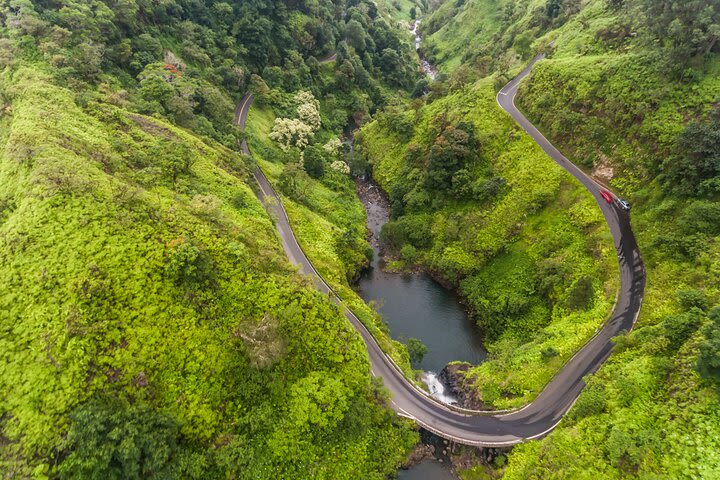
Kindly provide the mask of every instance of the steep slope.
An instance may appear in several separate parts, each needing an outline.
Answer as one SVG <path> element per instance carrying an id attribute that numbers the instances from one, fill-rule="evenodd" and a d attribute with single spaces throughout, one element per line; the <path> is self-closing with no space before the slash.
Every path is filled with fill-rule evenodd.
<path id="1" fill-rule="evenodd" d="M 719 216 L 717 181 L 717 103 L 720 98 L 717 45 L 718 5 L 714 2 L 588 1 L 584 2 L 559 2 L 562 8 L 576 5 L 538 29 L 519 16 L 516 23 L 497 24 L 490 44 L 481 43 L 464 50 L 447 48 L 446 58 L 461 55 L 466 61 L 461 70 L 482 76 L 490 64 L 502 76 L 506 67 L 519 64 L 528 54 L 554 40 L 555 49 L 520 88 L 517 104 L 565 153 L 633 202 L 632 218 L 647 270 L 647 287 L 643 310 L 633 333 L 618 339 L 614 356 L 593 378 L 566 420 L 544 440 L 516 448 L 510 458 L 506 478 L 585 478 L 662 476 L 672 478 L 713 478 L 719 475 L 717 418 L 720 413 L 717 392 L 718 283 L 720 253 L 717 248 Z M 447 20 L 458 31 L 473 30 L 473 21 L 466 15 Z M 515 12 L 538 8 L 539 2 L 513 2 Z M 479 1 L 476 6 L 487 9 L 496 2 Z"/>
<path id="2" fill-rule="evenodd" d="M 488 407 L 505 408 L 521 406 L 531 401 L 572 354 L 588 340 L 609 314 L 617 286 L 617 263 L 610 235 L 592 197 L 533 143 L 497 105 L 491 82 L 483 81 L 435 101 L 415 111 L 390 110 L 362 129 L 359 139 L 380 185 L 390 193 L 395 219 L 383 228 L 383 237 L 407 265 L 420 264 L 459 288 L 486 339 L 492 359 L 466 373 L 466 384 L 478 390 L 478 399 Z M 438 172 L 447 173 L 451 174 L 438 187 Z M 472 135 L 479 140 L 477 144 L 467 139 Z"/>
<path id="3" fill-rule="evenodd" d="M 0 239 L 0 308 L 0 471 L 17 477 L 181 478 L 308 478 L 385 478 L 401 461 L 417 435 L 387 409 L 382 391 L 370 379 L 367 357 L 358 338 L 334 305 L 317 293 L 287 263 L 271 221 L 255 197 L 248 162 L 237 154 L 238 130 L 232 126 L 233 97 L 250 85 L 278 95 L 301 88 L 335 88 L 322 83 L 315 58 L 334 48 L 346 21 L 335 3 L 323 1 L 289 7 L 282 2 L 135 4 L 25 2 L 0 6 L 0 142 Z M 361 112 L 374 106 L 365 90 L 384 88 L 382 72 L 351 64 L 352 74 L 342 86 L 362 97 Z M 373 25 L 372 34 L 386 33 L 378 50 L 364 49 L 366 59 L 381 55 L 400 61 L 392 47 L 402 45 L 387 25 Z M 349 114 L 348 95 L 326 123 L 342 128 Z M 364 74 L 365 81 L 358 86 L 354 76 Z M 408 81 L 395 71 L 395 81 Z"/>
<path id="4" fill-rule="evenodd" d="M 415 435 L 395 421 L 370 383 L 367 358 L 359 339 L 335 307 L 296 276 L 286 262 L 271 222 L 252 191 L 248 169 L 238 154 L 164 122 L 104 103 L 78 107 L 71 91 L 52 84 L 43 70 L 27 67 L 3 77 L 3 94 L 8 104 L 3 116 L 0 248 L 1 387 L 2 471 L 19 476 L 40 475 L 78 477 L 224 477 L 228 474 L 243 478 L 305 478 L 310 469 L 316 478 L 384 477 L 401 459 Z"/>

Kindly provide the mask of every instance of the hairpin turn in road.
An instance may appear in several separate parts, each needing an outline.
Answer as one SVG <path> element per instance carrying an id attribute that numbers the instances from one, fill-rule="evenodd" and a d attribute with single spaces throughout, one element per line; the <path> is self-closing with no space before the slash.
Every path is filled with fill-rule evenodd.
<path id="1" fill-rule="evenodd" d="M 345 307 L 329 286 L 318 273 L 303 252 L 294 235 L 281 200 L 259 167 L 254 173 L 260 188 L 260 200 L 277 215 L 276 227 L 289 260 L 300 268 L 304 274 L 312 276 L 319 290 L 331 296 L 341 307 L 345 315 L 364 340 L 367 348 L 373 375 L 382 378 L 392 397 L 391 406 L 398 414 L 414 420 L 417 424 L 442 437 L 459 443 L 476 446 L 509 446 L 546 435 L 557 425 L 576 400 L 584 386 L 583 377 L 597 370 L 610 355 L 612 348 L 611 339 L 622 331 L 631 330 L 640 312 L 645 284 L 645 271 L 631 227 L 628 212 L 619 207 L 617 202 L 609 203 L 602 198 L 601 191 L 608 191 L 562 155 L 515 106 L 514 101 L 521 80 L 529 74 L 536 62 L 545 57 L 541 54 L 534 58 L 530 64 L 497 94 L 498 103 L 552 159 L 584 185 L 596 199 L 613 236 L 620 268 L 621 282 L 615 306 L 611 317 L 591 340 L 568 361 L 532 403 L 520 409 L 504 412 L 472 411 L 442 404 L 408 381 L 398 367 L 381 349 L 370 333 L 353 313 Z M 252 94 L 247 94 L 238 105 L 235 114 L 235 123 L 244 128 L 253 98 Z M 243 153 L 250 154 L 247 142 L 243 141 L 241 146 Z"/>

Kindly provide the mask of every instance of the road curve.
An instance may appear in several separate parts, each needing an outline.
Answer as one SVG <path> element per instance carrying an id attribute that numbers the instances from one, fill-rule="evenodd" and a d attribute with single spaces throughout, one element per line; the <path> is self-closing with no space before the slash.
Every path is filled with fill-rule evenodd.
<path id="1" fill-rule="evenodd" d="M 380 348 L 374 338 L 351 311 L 343 307 L 344 314 L 362 337 L 367 347 L 373 375 L 382 378 L 392 397 L 391 406 L 398 414 L 414 420 L 418 424 L 444 438 L 464 444 L 476 446 L 508 446 L 544 436 L 552 430 L 574 403 L 584 386 L 583 377 L 595 371 L 610 355 L 612 348 L 611 339 L 622 331 L 632 329 L 640 310 L 645 282 L 645 275 L 640 255 L 631 229 L 628 215 L 613 204 L 606 203 L 599 194 L 602 187 L 563 156 L 513 105 L 519 83 L 544 55 L 538 55 L 520 75 L 509 83 L 498 95 L 498 102 L 553 159 L 582 183 L 595 197 L 611 230 L 617 251 L 621 275 L 621 286 L 612 316 L 592 339 L 568 361 L 532 403 L 523 408 L 505 412 L 487 412 L 467 410 L 443 404 L 429 396 L 406 379 L 398 367 Z M 317 272 L 298 244 L 280 199 L 259 167 L 254 174 L 260 187 L 260 198 L 277 219 L 276 226 L 284 248 L 291 262 L 299 266 L 302 272 L 313 277 L 318 289 L 340 302 L 338 298 Z M 250 93 L 242 99 L 236 110 L 235 122 L 243 129 L 253 98 Z M 244 140 L 241 147 L 244 153 L 251 154 Z"/>

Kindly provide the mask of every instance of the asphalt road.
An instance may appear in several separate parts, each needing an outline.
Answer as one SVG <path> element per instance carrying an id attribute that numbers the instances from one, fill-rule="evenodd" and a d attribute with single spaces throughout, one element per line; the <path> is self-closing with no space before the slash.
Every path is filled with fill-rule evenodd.
<path id="1" fill-rule="evenodd" d="M 611 230 L 617 251 L 621 275 L 621 285 L 612 315 L 598 333 L 577 353 L 567 363 L 532 403 L 523 408 L 505 412 L 490 412 L 472 411 L 444 405 L 407 381 L 397 366 L 380 348 L 375 340 L 352 312 L 342 306 L 344 314 L 362 337 L 367 347 L 373 375 L 382 378 L 392 397 L 392 407 L 398 414 L 412 419 L 418 424 L 442 437 L 464 444 L 478 446 L 508 446 L 544 436 L 552 430 L 574 403 L 584 386 L 583 377 L 595 371 L 610 355 L 612 348 L 611 339 L 620 332 L 632 328 L 640 311 L 645 283 L 644 268 L 630 224 L 628 214 L 614 204 L 607 203 L 600 195 L 601 186 L 564 157 L 513 105 L 519 83 L 543 56 L 539 54 L 521 74 L 507 85 L 497 96 L 498 103 L 557 163 L 575 177 L 593 194 Z M 340 303 L 336 296 L 315 270 L 296 240 L 279 198 L 260 169 L 254 173 L 261 190 L 261 199 L 277 220 L 276 226 L 288 258 L 306 274 L 312 276 L 319 289 Z M 242 99 L 236 110 L 236 123 L 244 128 L 248 112 L 253 100 L 252 94 Z M 247 143 L 243 141 L 242 148 L 245 153 L 250 154 Z"/>

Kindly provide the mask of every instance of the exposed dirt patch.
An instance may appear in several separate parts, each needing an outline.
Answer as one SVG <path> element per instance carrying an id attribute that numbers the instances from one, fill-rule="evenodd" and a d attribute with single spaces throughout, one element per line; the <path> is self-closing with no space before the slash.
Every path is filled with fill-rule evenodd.
<path id="1" fill-rule="evenodd" d="M 613 179 L 614 175 L 614 169 L 609 158 L 598 151 L 597 159 L 591 172 L 592 177 L 606 183 Z"/>
<path id="2" fill-rule="evenodd" d="M 157 124 L 153 122 L 147 118 L 136 114 L 130 114 L 129 117 L 131 119 L 145 132 L 155 136 L 161 136 L 168 139 L 172 139 L 176 138 L 174 134 L 168 129 Z"/>

